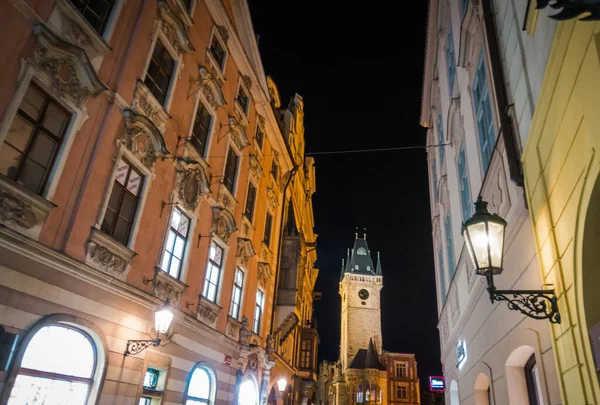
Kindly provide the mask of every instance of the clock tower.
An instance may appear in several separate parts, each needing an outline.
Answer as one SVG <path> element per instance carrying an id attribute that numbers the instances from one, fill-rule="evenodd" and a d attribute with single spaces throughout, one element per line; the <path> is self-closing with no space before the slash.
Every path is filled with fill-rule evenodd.
<path id="1" fill-rule="evenodd" d="M 368 348 L 371 338 L 375 344 L 376 350 L 381 354 L 382 343 L 380 303 L 380 292 L 383 286 L 383 281 L 381 265 L 379 254 L 377 256 L 377 263 L 374 267 L 365 234 L 361 239 L 356 235 L 354 246 L 348 253 L 346 260 L 342 260 L 342 266 L 339 287 L 339 292 L 342 301 L 341 310 L 341 336 L 340 357 L 342 372 L 346 370 L 359 350 Z"/>

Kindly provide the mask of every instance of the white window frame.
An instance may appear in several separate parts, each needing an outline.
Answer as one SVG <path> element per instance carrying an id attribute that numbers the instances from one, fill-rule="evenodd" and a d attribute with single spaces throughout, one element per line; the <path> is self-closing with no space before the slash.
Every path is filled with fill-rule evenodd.
<path id="1" fill-rule="evenodd" d="M 238 80 L 237 89 L 235 94 L 236 94 L 234 101 L 235 104 L 240 107 L 240 111 L 244 112 L 244 116 L 248 119 L 250 115 L 250 111 L 252 102 L 252 96 L 250 91 L 243 82 L 241 74 Z M 246 94 L 248 98 L 248 102 L 245 110 L 239 102 L 238 103 L 238 98 L 240 90 L 240 89 L 244 89 L 243 90 Z"/>
<path id="2" fill-rule="evenodd" d="M 234 275 L 232 290 L 232 295 L 231 299 L 229 315 L 236 320 L 240 320 L 242 316 L 242 309 L 243 305 L 245 288 L 246 280 L 246 272 L 241 266 L 236 266 L 235 270 Z M 242 275 L 242 284 L 240 287 L 240 300 L 238 304 L 238 312 L 237 316 L 233 314 L 234 294 L 235 290 L 237 286 L 235 278 L 236 274 L 239 271 Z"/>
<path id="3" fill-rule="evenodd" d="M 229 55 L 229 51 L 226 43 L 223 39 L 218 31 L 217 26 L 213 25 L 207 48 L 207 54 L 211 59 L 214 64 L 220 68 L 218 74 L 223 75 L 226 69 L 227 64 Z M 210 50 L 211 45 L 215 39 L 219 41 L 222 47 L 225 52 L 225 56 L 223 61 L 222 66 L 218 66 L 218 62 L 214 58 Z"/>
<path id="4" fill-rule="evenodd" d="M 405 361 L 398 361 L 396 362 L 395 363 L 395 376 L 398 377 L 408 377 L 408 363 Z M 402 374 L 398 372 L 401 368 L 402 370 L 402 366 L 404 366 L 404 373 Z"/>
<path id="5" fill-rule="evenodd" d="M 186 151 L 191 154 L 206 161 L 210 155 L 210 150 L 214 136 L 215 126 L 216 128 L 217 113 L 208 102 L 200 90 L 196 91 L 196 98 L 194 104 L 193 114 L 192 114 L 187 136 L 188 140 L 190 140 L 193 132 L 193 129 L 198 110 L 199 104 L 201 103 L 211 115 L 212 117 L 206 143 L 205 152 L 202 157 L 190 142 L 186 142 Z"/>
<path id="6" fill-rule="evenodd" d="M 262 243 L 270 250 L 272 250 L 273 238 L 274 227 L 275 217 L 273 212 L 267 207 L 264 221 L 263 234 Z M 266 229 L 267 218 L 269 214 L 271 217 L 271 226 L 269 238 L 269 242 L 268 245 L 265 241 Z"/>
<path id="7" fill-rule="evenodd" d="M 153 36 L 149 51 L 145 62 L 142 76 L 140 78 L 143 84 L 148 74 L 148 70 L 156 44 L 156 42 L 160 40 L 162 44 L 173 59 L 175 64 L 172 75 L 169 82 L 167 94 L 166 93 L 164 104 L 158 101 L 149 90 L 148 93 L 156 104 L 168 112 L 172 103 L 175 90 L 176 84 L 180 75 L 180 70 L 183 64 L 181 57 L 177 52 L 167 37 L 162 30 L 162 24 L 160 21 Z"/>
<path id="8" fill-rule="evenodd" d="M 144 179 L 136 212 L 130 234 L 129 240 L 126 246 L 131 250 L 135 251 L 135 244 L 140 224 L 151 183 L 155 177 L 155 173 L 141 163 L 137 157 L 123 145 L 121 144 L 118 149 L 113 162 L 112 174 L 106 187 L 97 223 L 93 226 L 100 231 L 112 191 L 115 179 L 117 166 L 118 162 L 123 158 L 130 162 L 138 171 L 144 175 Z"/>
<path id="9" fill-rule="evenodd" d="M 262 157 L 264 156 L 263 149 L 264 148 L 267 136 L 265 128 L 261 124 L 259 119 L 258 118 L 256 123 L 255 130 L 255 135 L 253 138 L 253 143 L 258 154 Z M 256 135 L 259 129 L 260 129 L 263 134 L 263 138 L 262 145 L 259 145 L 256 139 Z"/>
<path id="10" fill-rule="evenodd" d="M 226 249 L 227 244 L 224 243 L 217 238 L 213 236 L 211 241 L 209 241 L 209 248 L 207 251 L 207 258 L 205 266 L 205 271 L 201 294 L 205 299 L 215 304 L 219 303 L 221 294 L 222 286 L 223 274 L 225 269 L 227 248 Z M 219 274 L 218 281 L 216 287 L 215 297 L 214 301 L 209 298 L 204 294 L 205 286 L 209 279 L 208 268 L 211 263 L 210 254 L 210 245 L 213 243 L 222 250 L 222 257 L 221 264 L 219 270 Z"/>
<path id="11" fill-rule="evenodd" d="M 262 288 L 257 288 L 256 293 L 254 312 L 252 331 L 256 334 L 260 336 L 260 333 L 263 326 L 264 317 L 265 311 L 264 312 L 265 304 L 265 292 Z M 262 295 L 262 302 L 260 306 L 256 300 L 260 292 Z M 260 308 L 260 316 L 258 320 L 258 324 L 257 326 L 256 312 L 257 308 Z"/>
<path id="12" fill-rule="evenodd" d="M 189 220 L 188 229 L 184 247 L 183 255 L 180 267 L 178 280 L 183 281 L 187 278 L 188 263 L 190 254 L 190 245 L 193 238 L 193 233 L 196 223 L 195 217 L 178 203 L 174 203 L 168 217 L 161 250 L 159 255 L 157 267 L 158 267 L 163 271 L 170 275 L 169 270 L 163 270 L 161 266 L 168 239 L 168 235 L 171 229 L 171 217 L 175 209 L 177 209 L 185 215 L 186 215 Z"/>

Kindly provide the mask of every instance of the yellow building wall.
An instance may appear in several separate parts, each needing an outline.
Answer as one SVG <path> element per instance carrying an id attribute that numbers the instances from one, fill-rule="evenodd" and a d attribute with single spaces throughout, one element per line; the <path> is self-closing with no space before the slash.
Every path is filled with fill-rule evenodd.
<path id="1" fill-rule="evenodd" d="M 546 70 L 543 85 L 523 155 L 526 189 L 544 281 L 555 285 L 562 321 L 560 325 L 551 325 L 563 405 L 600 404 L 600 393 L 589 342 L 583 298 L 582 262 L 583 230 L 590 198 L 600 170 L 600 23 L 571 20 L 559 24 Z"/>

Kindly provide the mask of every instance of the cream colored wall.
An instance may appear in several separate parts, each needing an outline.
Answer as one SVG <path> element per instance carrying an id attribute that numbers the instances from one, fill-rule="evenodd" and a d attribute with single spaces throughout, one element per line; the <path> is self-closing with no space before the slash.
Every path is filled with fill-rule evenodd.
<path id="1" fill-rule="evenodd" d="M 587 331 L 584 305 L 582 255 L 584 225 L 592 191 L 599 174 L 600 122 L 600 24 L 596 22 L 578 22 L 571 20 L 560 24 L 556 33 L 539 100 L 523 155 L 527 194 L 542 274 L 545 282 L 554 284 L 559 298 L 558 304 L 562 319 L 562 324 L 552 326 L 552 336 L 563 403 L 569 405 L 600 403 L 600 390 L 594 370 Z"/>

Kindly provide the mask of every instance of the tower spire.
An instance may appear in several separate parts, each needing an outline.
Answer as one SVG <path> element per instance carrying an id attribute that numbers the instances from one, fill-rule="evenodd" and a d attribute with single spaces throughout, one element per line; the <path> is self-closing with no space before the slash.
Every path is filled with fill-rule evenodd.
<path id="1" fill-rule="evenodd" d="M 375 275 L 380 276 L 382 276 L 382 269 L 380 256 L 380 252 L 378 250 L 377 255 L 377 260 L 376 271 Z"/>
<path id="2" fill-rule="evenodd" d="M 356 226 L 355 231 L 355 239 L 358 239 L 358 226 Z"/>
<path id="3" fill-rule="evenodd" d="M 366 228 L 363 228 L 363 239 L 367 240 L 366 239 L 367 235 L 366 230 Z"/>

